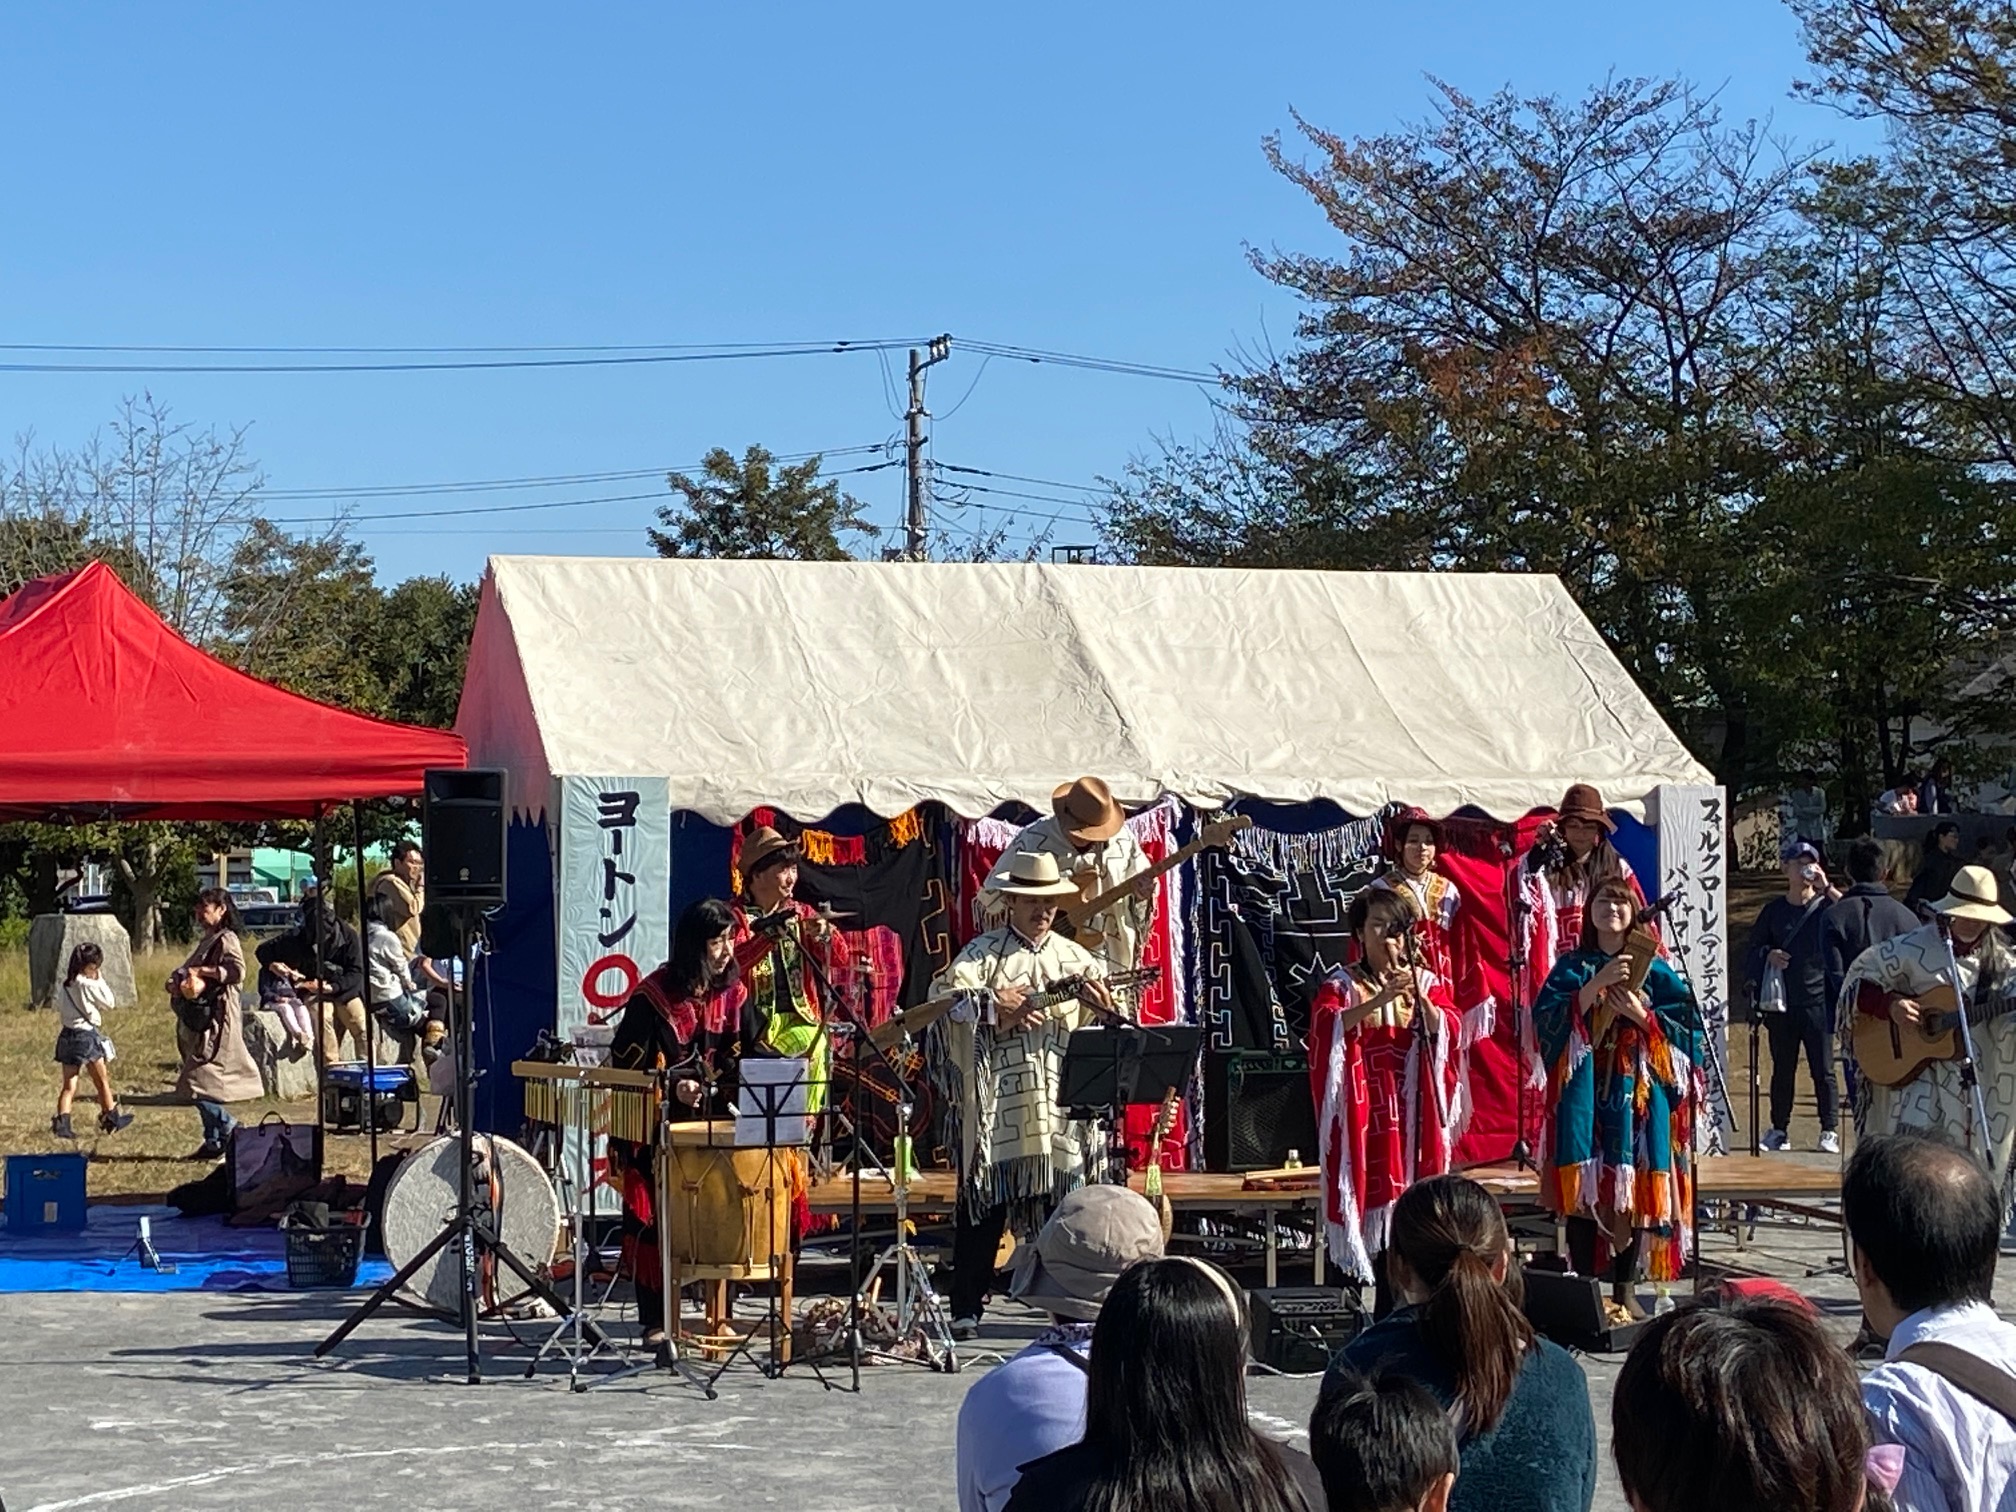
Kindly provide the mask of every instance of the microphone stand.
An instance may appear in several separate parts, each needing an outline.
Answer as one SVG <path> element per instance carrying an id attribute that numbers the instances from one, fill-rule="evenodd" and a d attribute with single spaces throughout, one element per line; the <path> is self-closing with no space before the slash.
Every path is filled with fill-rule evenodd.
<path id="1" fill-rule="evenodd" d="M 1967 994 L 1959 973 L 1950 917 L 1939 913 L 1936 923 L 1945 951 L 1949 974 L 1955 993 L 1961 1051 L 1960 1066 L 1961 1086 L 1972 1097 L 1970 1110 L 1980 1141 L 1984 1168 L 1992 1170 L 1994 1166 L 1993 1143 L 1982 1089 L 1979 1082 L 1975 1047 L 1968 1011 Z"/>
<path id="2" fill-rule="evenodd" d="M 1529 911 L 1521 881 L 1526 862 L 1517 857 L 1510 842 L 1500 840 L 1501 855 L 1511 863 L 1506 872 L 1504 886 L 1505 915 L 1507 920 L 1507 954 L 1508 996 L 1512 1012 L 1516 1090 L 1516 1141 L 1511 1155 L 1520 1171 L 1534 1170 L 1532 1146 L 1528 1138 L 1529 1069 L 1526 1062 L 1526 1008 L 1522 984 L 1528 967 L 1526 925 Z"/>

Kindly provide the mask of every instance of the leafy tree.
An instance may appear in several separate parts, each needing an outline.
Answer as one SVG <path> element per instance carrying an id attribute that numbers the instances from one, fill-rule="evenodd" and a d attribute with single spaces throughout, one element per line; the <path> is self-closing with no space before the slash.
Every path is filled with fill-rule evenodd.
<path id="1" fill-rule="evenodd" d="M 445 728 L 454 724 L 481 592 L 476 584 L 459 584 L 444 576 L 421 576 L 403 581 L 385 595 L 370 655 L 390 716 L 406 722 Z"/>
<path id="2" fill-rule="evenodd" d="M 667 480 L 677 499 L 657 512 L 664 529 L 649 529 L 649 540 L 662 557 L 826 560 L 851 559 L 840 538 L 844 532 L 875 538 L 881 531 L 865 517 L 865 504 L 842 491 L 836 481 L 818 482 L 822 459 L 815 456 L 801 463 L 779 467 L 765 447 L 750 446 L 739 463 L 727 450 L 716 448 L 707 455 L 698 478 L 674 472 Z"/>

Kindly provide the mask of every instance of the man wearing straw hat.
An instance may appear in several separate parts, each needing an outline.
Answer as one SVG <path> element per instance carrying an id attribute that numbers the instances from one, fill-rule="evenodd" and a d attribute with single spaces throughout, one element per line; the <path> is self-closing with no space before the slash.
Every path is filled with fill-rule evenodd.
<path id="1" fill-rule="evenodd" d="M 1902 1086 L 1885 1087 L 1858 1076 L 1853 1114 L 1858 1136 L 1941 1130 L 1966 1149 L 1989 1152 L 1989 1168 L 2000 1189 L 2005 1229 L 2012 1215 L 2011 1151 L 2016 1145 L 2016 994 L 2016 953 L 2004 931 L 2013 918 L 2000 904 L 1994 874 L 1983 866 L 1961 867 L 1944 898 L 1930 905 L 1937 920 L 1867 948 L 1849 967 L 1837 1008 L 1843 1045 L 1853 1054 L 1853 1019 L 1860 1014 L 1887 1018 L 1909 1030 L 1920 1020 L 1919 996 L 1941 985 L 1954 986 L 1947 946 L 1968 1008 L 1978 1078 L 1990 1128 L 1978 1130 L 1971 1095 L 1963 1085 L 1959 1060 L 1935 1060 Z"/>
<path id="2" fill-rule="evenodd" d="M 1004 1229 L 1029 1234 L 1043 1222 L 1059 1199 L 1085 1182 L 1091 1157 L 1091 1129 L 1068 1119 L 1056 1103 L 1065 1044 L 1088 1012 L 1077 997 L 1044 1009 L 1029 1001 L 1036 994 L 1074 984 L 1083 1000 L 1110 1008 L 1103 962 L 1051 929 L 1059 903 L 1078 894 L 1048 852 L 1013 855 L 996 889 L 1007 899 L 1008 923 L 976 937 L 932 983 L 933 995 L 959 994 L 953 1012 L 935 1028 L 931 1046 L 933 1072 L 943 1090 L 958 1181 L 951 1296 L 955 1339 L 975 1335 Z"/>
<path id="3" fill-rule="evenodd" d="M 1090 898 L 1118 887 L 1147 871 L 1150 862 L 1126 825 L 1126 814 L 1103 779 L 1086 775 L 1053 791 L 1053 813 L 1027 826 L 1009 843 L 986 882 L 981 897 L 982 912 L 994 923 L 1004 900 L 1003 881 L 1016 857 L 1041 853 L 1053 858 L 1061 875 L 1075 884 L 1067 896 Z M 1148 880 L 1085 924 L 1087 943 L 1117 971 L 1135 968 L 1151 922 L 1154 896 L 1153 882 Z"/>

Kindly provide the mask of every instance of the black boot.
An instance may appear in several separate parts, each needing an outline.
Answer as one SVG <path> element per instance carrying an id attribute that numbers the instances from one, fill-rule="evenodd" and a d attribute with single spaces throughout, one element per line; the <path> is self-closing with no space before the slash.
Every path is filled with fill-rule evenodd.
<path id="1" fill-rule="evenodd" d="M 112 1109 L 102 1111 L 99 1118 L 99 1126 L 102 1132 L 109 1134 L 116 1133 L 131 1125 L 135 1117 L 116 1103 Z"/>
<path id="2" fill-rule="evenodd" d="M 52 1135 L 59 1138 L 74 1141 L 78 1137 L 73 1127 L 71 1114 L 60 1114 L 52 1117 L 50 1127 Z"/>

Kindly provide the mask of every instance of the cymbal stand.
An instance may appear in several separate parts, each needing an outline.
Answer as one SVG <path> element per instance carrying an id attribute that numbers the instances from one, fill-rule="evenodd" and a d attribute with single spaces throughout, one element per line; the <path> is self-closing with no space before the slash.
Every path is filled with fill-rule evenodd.
<path id="1" fill-rule="evenodd" d="M 908 1131 L 913 1110 L 907 1085 L 897 1071 L 901 1097 L 898 1106 L 898 1145 L 890 1170 L 895 1222 L 894 1240 L 879 1253 L 855 1293 L 853 1342 L 857 1354 L 891 1362 L 920 1363 L 942 1373 L 958 1373 L 960 1365 L 948 1310 L 931 1283 L 929 1268 L 912 1242 L 907 1200 L 913 1163 Z M 896 1292 L 896 1345 L 915 1339 L 919 1353 L 913 1357 L 884 1349 L 865 1349 L 860 1333 L 860 1316 L 872 1303 L 885 1268 L 894 1272 Z"/>

